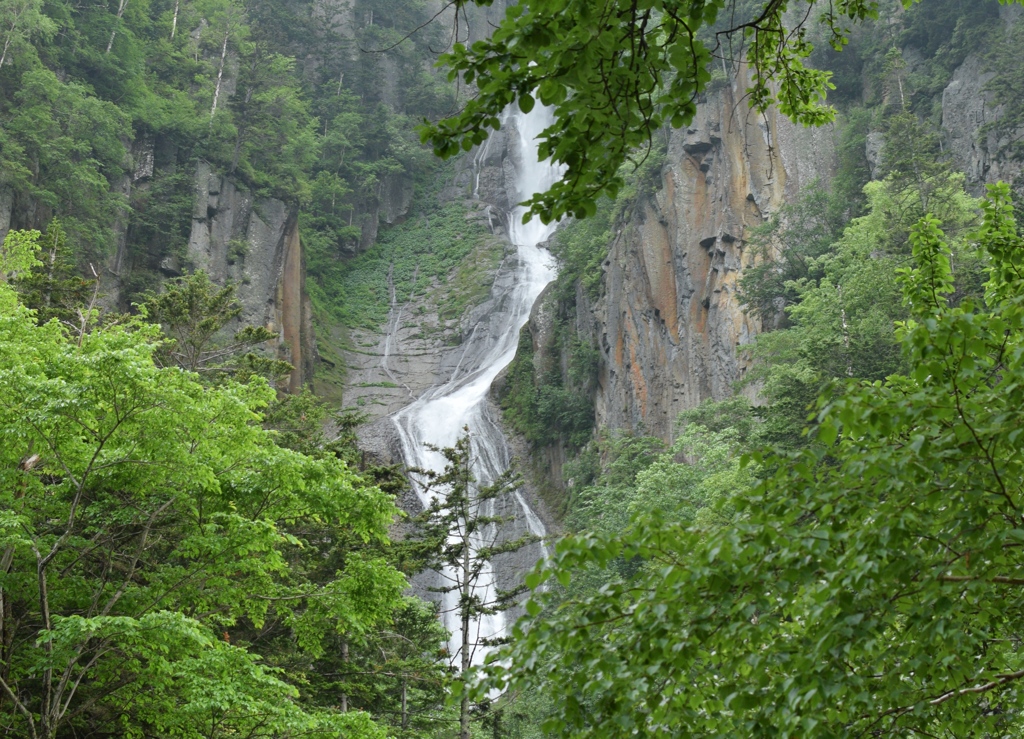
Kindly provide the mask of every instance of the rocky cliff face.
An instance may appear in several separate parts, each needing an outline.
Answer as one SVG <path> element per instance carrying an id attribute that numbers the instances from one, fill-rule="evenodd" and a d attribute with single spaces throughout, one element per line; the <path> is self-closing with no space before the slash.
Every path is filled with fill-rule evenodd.
<path id="1" fill-rule="evenodd" d="M 1005 111 L 994 102 L 994 94 L 985 87 L 995 75 L 987 69 L 979 54 L 970 54 L 955 71 L 951 80 L 943 91 L 941 103 L 942 119 L 942 134 L 944 144 L 956 167 L 965 173 L 968 186 L 975 194 L 983 194 L 985 184 L 1001 181 L 1012 183 L 1019 179 L 1024 169 L 1024 163 L 1008 155 L 1010 142 L 1024 137 L 1024 130 L 1019 130 L 1013 135 L 1000 134 L 985 126 L 999 119 Z M 1024 9 L 1019 6 L 1006 6 L 1000 8 L 1000 15 L 1007 27 L 1020 22 Z"/>
<path id="2" fill-rule="evenodd" d="M 213 171 L 208 163 L 200 161 L 195 169 L 190 234 L 183 259 L 178 253 L 162 257 L 157 249 L 143 256 L 145 261 L 159 260 L 159 273 L 164 277 L 175 277 L 194 270 L 204 269 L 216 284 L 234 283 L 243 311 L 230 331 L 249 325 L 264 326 L 279 335 L 267 352 L 295 366 L 288 381 L 288 391 L 297 392 L 312 376 L 317 352 L 313 333 L 310 301 L 305 289 L 305 276 L 297 208 L 275 198 L 257 198 L 232 180 Z M 100 278 L 102 300 L 107 309 L 127 310 L 129 300 L 122 294 L 124 284 L 131 279 L 134 266 L 129 246 L 129 216 L 125 210 L 113 224 L 114 245 L 104 264 L 95 265 Z M 145 136 L 126 143 L 125 171 L 112 186 L 128 204 L 145 192 L 154 178 L 156 142 Z M 50 217 L 29 197 L 18 198 L 9 188 L 0 187 L 0 241 L 11 227 L 45 227 Z M 409 206 L 400 184 L 382 200 L 386 217 L 397 218 L 400 210 Z M 236 70 L 230 72 L 224 90 L 228 96 L 233 93 Z"/>
<path id="3" fill-rule="evenodd" d="M 237 295 L 243 309 L 237 325 L 261 325 L 279 334 L 272 351 L 295 367 L 289 379 L 288 389 L 295 393 L 312 374 L 315 346 L 312 332 L 311 309 L 304 285 L 305 278 L 297 212 L 278 199 L 256 198 L 229 179 L 213 172 L 207 163 L 200 162 L 197 168 L 191 233 L 187 249 L 187 269 L 204 269 L 216 283 L 223 284 L 229 281 L 237 285 Z M 162 267 L 170 274 L 182 268 L 169 258 Z"/>
<path id="4" fill-rule="evenodd" d="M 677 414 L 708 399 L 723 399 L 733 395 L 749 364 L 743 349 L 761 329 L 759 322 L 743 312 L 737 294 L 737 279 L 753 257 L 747 246 L 748 234 L 814 181 L 827 182 L 834 170 L 833 130 L 799 128 L 774 112 L 764 117 L 750 110 L 742 98 L 741 82 L 710 93 L 689 127 L 669 133 L 667 155 L 656 193 L 640 197 L 627 220 L 619 225 L 606 258 L 600 298 L 593 303 L 582 289 L 576 292 L 575 333 L 600 350 L 595 403 L 596 424 L 599 428 L 622 429 L 670 439 Z M 529 326 L 535 347 L 535 362 L 550 363 L 548 344 L 555 310 L 541 301 Z"/>
<path id="5" fill-rule="evenodd" d="M 671 132 L 660 191 L 635 207 L 632 218 L 619 230 L 605 263 L 604 293 L 597 304 L 578 311 L 581 328 L 597 339 L 601 354 L 596 409 L 598 427 L 637 430 L 668 439 L 677 414 L 708 399 L 723 399 L 733 394 L 748 367 L 743 348 L 762 329 L 757 321 L 743 312 L 737 294 L 737 279 L 752 257 L 745 243 L 749 233 L 814 181 L 827 182 L 834 169 L 832 130 L 799 128 L 773 111 L 765 118 L 750 110 L 742 98 L 742 83 L 711 93 L 688 128 Z"/>
<path id="6" fill-rule="evenodd" d="M 195 171 L 190 233 L 184 258 L 174 255 L 165 256 L 158 265 L 164 277 L 174 277 L 197 270 L 205 270 L 216 284 L 233 283 L 243 312 L 228 329 L 234 331 L 248 325 L 263 326 L 279 335 L 265 350 L 270 354 L 291 364 L 295 367 L 288 380 L 288 390 L 295 393 L 312 377 L 316 355 L 316 345 L 312 327 L 312 310 L 306 288 L 297 209 L 275 198 L 257 198 L 229 178 L 214 172 L 207 162 L 199 162 Z M 118 305 L 122 281 L 131 278 L 132 266 L 126 249 L 127 235 L 125 225 L 118 223 L 116 230 L 117 246 L 104 273 L 103 291 L 110 306 Z M 133 160 L 137 162 L 133 174 L 125 176 L 121 189 L 127 199 L 153 175 L 152 142 L 136 142 L 131 149 Z"/>

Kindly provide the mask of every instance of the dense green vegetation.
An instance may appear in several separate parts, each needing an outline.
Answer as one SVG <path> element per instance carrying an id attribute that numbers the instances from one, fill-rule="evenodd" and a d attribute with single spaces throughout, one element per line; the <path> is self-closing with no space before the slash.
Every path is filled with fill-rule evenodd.
<path id="1" fill-rule="evenodd" d="M 561 585 L 533 595 L 529 623 L 517 626 L 512 645 L 492 662 L 480 692 L 499 687 L 541 696 L 547 731 L 560 736 L 603 737 L 623 731 L 643 736 L 855 736 L 873 732 L 907 735 L 1018 735 L 1021 729 L 1019 688 L 1019 555 L 1021 476 L 1020 420 L 1024 326 L 1023 240 L 1017 234 L 1007 186 L 993 187 L 971 239 L 985 263 L 982 292 L 958 298 L 951 257 L 956 255 L 934 217 L 925 216 L 910 231 L 913 264 L 895 271 L 906 317 L 895 325 L 906 371 L 877 380 L 845 380 L 840 390 L 819 397 L 813 444 L 797 451 L 754 452 L 737 461 L 736 446 L 749 424 L 715 430 L 721 408 L 704 415 L 713 424 L 686 428 L 675 452 L 692 464 L 646 451 L 624 476 L 625 491 L 601 483 L 588 497 L 608 522 L 564 540 L 528 583 Z M 625 532 L 615 510 L 633 513 Z"/>
<path id="2" fill-rule="evenodd" d="M 464 586 L 509 542 L 472 550 L 467 537 L 500 519 L 474 515 L 473 504 L 510 485 L 511 475 L 473 498 L 466 439 L 446 452 L 450 468 L 431 480 L 453 494 L 412 525 L 400 524 L 395 500 L 408 483 L 397 469 L 370 465 L 356 446 L 357 413 L 333 413 L 310 393 L 281 397 L 271 383 L 291 368 L 257 351 L 274 334 L 260 326 L 224 334 L 241 312 L 232 285 L 215 285 L 203 272 L 164 282 L 185 259 L 201 162 L 257 197 L 279 197 L 299 220 L 319 327 L 379 331 L 392 304 L 428 297 L 449 329 L 484 294 L 505 247 L 463 203 L 442 203 L 437 194 L 451 177 L 415 139 L 416 123 L 449 115 L 463 102 L 430 65 L 452 30 L 428 22 L 436 6 L 423 1 L 125 0 L 90 6 L 59 0 L 0 0 L 0 207 L 10 201 L 13 229 L 0 250 L 0 729 L 13 736 L 342 737 L 736 736 L 1021 735 L 1020 426 L 1024 286 L 1010 191 L 997 188 L 985 203 L 968 195 L 936 136 L 942 90 L 969 53 L 979 54 L 1004 117 L 983 127 L 990 156 L 1021 157 L 1021 27 L 1001 25 L 996 3 L 845 4 L 823 25 L 774 43 L 787 3 L 678 4 L 523 0 L 491 39 L 448 56 L 464 79 L 484 86 L 453 120 L 427 129 L 427 138 L 446 154 L 478 140 L 507 102 L 555 104 L 558 120 L 546 143 L 571 176 L 532 204 L 540 215 L 586 214 L 561 230 L 551 246 L 562 270 L 545 303 L 553 322 L 542 347 L 524 330 L 501 397 L 506 419 L 533 445 L 566 453 L 564 523 L 570 535 L 529 583 L 539 588 L 515 637 L 476 685 L 456 681 L 435 607 L 405 596 L 408 577 L 429 564 L 461 565 Z M 791 118 L 820 123 L 828 71 L 840 122 L 838 176 L 812 188 L 752 236 L 758 260 L 741 281 L 746 307 L 771 328 L 752 347 L 760 406 L 735 399 L 684 413 L 671 441 L 593 428 L 599 353 L 576 319 L 602 293 L 603 265 L 614 239 L 659 181 L 663 126 L 687 123 L 702 93 L 728 80 L 710 54 L 731 12 L 765 12 L 746 34 L 756 106 L 774 95 Z M 97 278 L 118 250 L 122 305 L 101 314 Z M 384 199 L 415 186 L 411 210 L 377 233 Z M 463 620 L 514 605 L 516 593 L 482 603 L 463 592 Z M 868 163 L 867 132 L 885 134 L 880 156 Z M 229 243 L 229 262 L 245 259 L 245 242 Z M 879 19 L 846 32 L 840 20 Z"/>
<path id="3" fill-rule="evenodd" d="M 825 186 L 817 183 L 750 238 L 759 261 L 741 279 L 742 299 L 770 330 L 753 345 L 754 370 L 744 381 L 756 385 L 765 404 L 751 407 L 738 398 L 683 414 L 672 442 L 600 431 L 565 464 L 567 540 L 530 582 L 539 588 L 510 646 L 488 669 L 481 689 L 508 691 L 495 710 L 508 736 L 681 736 L 1020 735 L 1018 624 L 1008 615 L 1020 564 L 1013 559 L 1020 491 L 1016 365 L 1021 296 L 1020 253 L 1009 189 L 997 190 L 985 206 L 965 192 L 963 175 L 952 171 L 936 134 L 939 94 L 969 52 L 981 54 L 1009 111 L 1016 77 L 1010 44 L 1016 36 L 994 22 L 996 5 L 941 5 L 933 12 L 921 5 L 877 31 L 855 32 L 849 55 L 817 55 L 836 72 L 841 117 L 838 176 Z M 509 376 L 508 413 L 537 444 L 563 443 L 553 416 L 540 417 L 535 368 L 517 360 Z M 598 266 L 612 237 L 605 200 L 576 233 L 594 242 L 578 251 Z M 566 295 L 594 300 L 602 291 L 599 271 L 588 273 L 575 261 Z M 885 141 L 869 184 L 866 132 L 883 131 Z M 986 127 L 1007 138 L 1017 123 Z M 990 156 L 1016 156 L 1010 144 Z"/>
<path id="4" fill-rule="evenodd" d="M 911 224 L 925 214 L 922 195 L 915 186 L 902 187 L 897 177 L 865 185 L 867 214 L 852 220 L 838 236 L 829 224 L 830 196 L 824 191 L 814 192 L 785 212 L 786 226 L 774 221 L 761 233 L 776 255 L 744 275 L 741 285 L 753 308 L 759 307 L 764 319 L 776 313 L 786 328 L 760 335 L 753 350 L 757 365 L 745 381 L 762 383 L 761 394 L 770 404 L 770 410 L 762 411 L 769 441 L 796 448 L 805 442 L 802 432 L 810 403 L 835 380 L 854 377 L 874 381 L 908 369 L 897 340 L 895 324 L 908 316 L 896 279 L 896 270 L 909 259 Z M 923 182 L 930 191 L 928 211 L 943 215 L 956 276 L 953 303 L 980 295 L 983 267 L 969 238 L 977 219 L 977 203 L 963 191 L 963 177 L 946 172 Z"/>
<path id="5" fill-rule="evenodd" d="M 563 372 L 559 354 L 549 355 L 540 372 L 536 366 L 532 337 L 527 326 L 521 331 L 515 358 L 509 367 L 502 393 L 501 402 L 505 420 L 530 443 L 539 446 L 564 443 L 574 450 L 583 446 L 591 437 L 594 424 L 592 395 L 597 365 L 597 351 L 577 340 L 571 344 L 571 354 L 568 372 Z M 556 352 L 572 340 L 567 324 L 560 322 L 557 326 L 561 329 L 547 350 Z"/>
<path id="6" fill-rule="evenodd" d="M 392 497 L 405 483 L 393 468 L 359 468 L 351 414 L 337 418 L 338 436 L 326 439 L 322 429 L 328 410 L 309 394 L 278 397 L 262 376 L 283 370 L 246 352 L 251 343 L 265 340 L 265 329 L 245 329 L 229 344 L 212 338 L 238 311 L 230 288 L 217 288 L 200 272 L 150 299 L 143 312 L 164 327 L 76 306 L 77 324 L 26 306 L 9 284 L 0 282 L 0 421 L 5 443 L 0 500 L 0 706 L 0 724 L 8 735 L 47 739 L 80 735 L 215 737 L 239 736 L 444 736 L 450 719 L 442 704 L 450 676 L 442 648 L 447 637 L 432 607 L 403 596 L 407 573 L 416 571 L 429 547 L 392 546 L 387 535 L 398 513 Z M 0 251 L 0 276 L 27 288 L 23 298 L 31 305 L 65 306 L 81 287 L 55 280 L 38 232 L 11 231 Z"/>
<path id="7" fill-rule="evenodd" d="M 537 537 L 529 533 L 516 538 L 503 538 L 501 525 L 510 522 L 510 517 L 494 512 L 494 502 L 514 491 L 522 483 L 514 469 L 509 468 L 487 485 L 475 478 L 471 440 L 466 426 L 454 446 L 442 449 L 434 448 L 445 460 L 444 470 L 410 470 L 431 497 L 431 504 L 414 519 L 416 536 L 428 545 L 433 553 L 428 560 L 432 569 L 447 574 L 432 591 L 442 596 L 452 594 L 456 596 L 454 610 L 459 626 L 458 641 L 454 643 L 454 658 L 462 674 L 466 674 L 472 665 L 479 662 L 482 651 L 503 640 L 501 635 L 481 634 L 477 624 L 482 617 L 501 613 L 516 607 L 525 588 L 521 585 L 508 590 L 481 587 L 493 569 L 493 561 L 496 556 L 515 552 L 537 541 Z M 462 691 L 459 702 L 459 739 L 472 739 L 473 705 L 467 692 Z"/>
<path id="8" fill-rule="evenodd" d="M 338 255 L 358 243 L 365 220 L 375 216 L 382 187 L 389 177 L 419 178 L 432 166 L 412 130 L 419 117 L 439 115 L 451 106 L 451 90 L 426 69 L 435 49 L 444 46 L 443 29 L 435 25 L 400 43 L 403 34 L 429 18 L 425 3 L 360 0 L 349 7 L 259 0 L 162 0 L 85 6 L 60 1 L 14 0 L 3 5 L 0 71 L 0 192 L 13 200 L 13 227 L 44 229 L 53 216 L 59 217 L 75 262 L 105 264 L 116 244 L 115 231 L 126 233 L 128 260 L 121 265 L 125 305 L 160 279 L 158 266 L 167 255 L 182 259 L 191 224 L 195 168 L 203 160 L 257 195 L 279 197 L 303 213 L 304 235 L 311 245 Z M 388 48 L 377 54 L 358 51 Z"/>

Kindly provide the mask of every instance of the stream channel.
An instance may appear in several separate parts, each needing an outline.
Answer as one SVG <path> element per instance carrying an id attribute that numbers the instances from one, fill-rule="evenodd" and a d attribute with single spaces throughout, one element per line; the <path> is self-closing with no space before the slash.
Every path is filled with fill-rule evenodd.
<path id="1" fill-rule="evenodd" d="M 451 447 L 468 426 L 471 440 L 471 469 L 479 487 L 489 484 L 507 469 L 512 458 L 494 407 L 488 396 L 493 379 L 514 359 L 519 336 L 541 291 L 556 275 L 552 257 L 541 245 L 553 234 L 556 224 L 543 225 L 537 217 L 523 225 L 524 207 L 516 206 L 508 216 L 510 239 L 517 251 L 505 259 L 496 276 L 486 311 L 474 313 L 474 321 L 458 351 L 458 361 L 450 375 L 391 417 L 397 429 L 406 465 L 441 472 L 446 460 L 439 454 L 426 446 Z M 561 174 L 555 166 L 537 161 L 536 136 L 551 123 L 550 112 L 538 105 L 527 116 L 510 110 L 503 121 L 509 148 L 519 147 L 513 156 L 518 203 L 550 187 Z M 497 516 L 508 521 L 495 530 L 495 524 L 485 528 L 477 538 L 477 547 L 530 534 L 543 538 L 546 529 L 519 490 L 482 503 L 484 516 Z M 494 601 L 496 590 L 514 588 L 528 569 L 545 554 L 542 541 L 515 552 L 494 556 L 489 569 L 478 578 L 475 595 L 485 603 Z M 480 664 L 488 649 L 480 642 L 504 635 L 514 610 L 481 617 L 472 623 L 470 663 Z M 458 608 L 460 594 L 455 591 L 440 594 L 440 617 L 451 634 L 449 656 L 455 666 L 461 663 L 462 627 Z M 456 573 L 445 570 L 418 577 L 417 590 L 451 587 Z M 432 494 L 418 487 L 416 491 L 424 507 L 429 506 Z"/>

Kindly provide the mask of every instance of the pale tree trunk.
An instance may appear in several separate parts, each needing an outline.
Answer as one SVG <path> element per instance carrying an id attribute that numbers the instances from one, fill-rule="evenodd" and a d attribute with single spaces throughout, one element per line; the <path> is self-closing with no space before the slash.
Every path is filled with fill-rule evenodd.
<path id="1" fill-rule="evenodd" d="M 14 24 L 13 24 L 8 34 L 4 44 L 2 55 L 0 55 L 0 69 L 2 69 L 6 59 L 8 52 L 14 33 Z"/>
<path id="2" fill-rule="evenodd" d="M 349 662 L 349 645 L 347 640 L 342 642 L 342 661 L 346 666 Z M 344 713 L 348 711 L 348 698 L 346 693 L 342 693 L 341 698 L 341 711 Z"/>
<path id="3" fill-rule="evenodd" d="M 214 95 L 211 110 L 211 124 L 215 114 L 218 103 L 226 60 L 226 55 L 228 43 L 230 35 L 230 23 L 227 23 L 223 40 L 220 61 Z"/>
<path id="4" fill-rule="evenodd" d="M 56 727 L 51 719 L 53 688 L 53 668 L 49 663 L 43 673 L 43 698 L 40 719 L 41 735 L 48 739 L 56 733 Z M 50 560 L 44 557 L 36 549 L 37 565 L 37 578 L 41 611 L 44 629 L 48 632 L 52 629 L 49 606 L 47 575 L 46 571 Z M 53 646 L 52 640 L 48 639 L 43 643 L 48 657 L 52 657 Z"/>
<path id="5" fill-rule="evenodd" d="M 116 16 L 116 20 L 110 36 L 106 50 L 106 54 L 110 53 L 116 35 L 117 29 L 119 26 L 129 0 L 119 0 L 119 7 Z"/>
<path id="6" fill-rule="evenodd" d="M 0 586 L 0 680 L 6 681 L 9 677 L 10 653 L 13 645 L 14 631 L 11 625 L 13 617 L 12 605 L 4 590 Z M 11 569 L 15 550 L 14 545 L 9 545 L 4 551 L 3 555 L 0 559 L 0 575 L 8 575 Z M 32 453 L 34 443 L 30 441 L 28 447 L 28 452 L 20 466 L 23 471 L 30 471 L 40 462 L 40 455 Z M 21 500 L 24 496 L 28 485 L 24 481 L 15 492 L 15 500 Z"/>
<path id="7" fill-rule="evenodd" d="M 172 40 L 175 38 L 178 19 L 180 0 L 175 0 L 174 10 L 172 24 L 172 28 L 170 36 Z"/>
<path id="8" fill-rule="evenodd" d="M 11 44 L 15 37 L 19 23 L 25 11 L 25 6 L 23 5 L 15 11 L 9 22 L 9 25 L 4 43 L 2 54 L 0 54 L 0 69 L 2 69 L 9 51 Z"/>
<path id="9" fill-rule="evenodd" d="M 53 247 L 50 252 L 49 257 L 49 269 L 47 276 L 49 279 L 44 299 L 44 304 L 47 309 L 51 306 L 52 296 L 52 284 L 54 267 L 57 254 L 56 247 Z"/>
<path id="10" fill-rule="evenodd" d="M 401 699 L 401 727 L 404 732 L 408 727 L 407 693 L 407 678 L 403 676 Z"/>

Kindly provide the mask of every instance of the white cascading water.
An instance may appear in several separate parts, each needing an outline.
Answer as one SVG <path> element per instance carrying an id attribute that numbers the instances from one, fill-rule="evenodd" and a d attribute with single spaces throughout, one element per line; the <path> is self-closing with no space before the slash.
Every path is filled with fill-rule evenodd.
<path id="1" fill-rule="evenodd" d="M 427 448 L 427 443 L 439 447 L 452 446 L 467 426 L 470 432 L 472 473 L 481 486 L 491 483 L 509 467 L 510 459 L 507 442 L 486 399 L 493 380 L 514 358 L 519 335 L 539 294 L 556 275 L 551 255 L 539 245 L 549 239 L 557 224 L 543 225 L 537 217 L 523 225 L 524 208 L 518 205 L 509 216 L 509 237 L 517 250 L 515 258 L 505 259 L 490 293 L 494 308 L 478 318 L 460 348 L 460 359 L 447 380 L 431 389 L 392 417 L 398 431 L 406 465 L 441 472 L 446 460 L 438 453 Z M 549 188 L 560 176 L 560 170 L 550 164 L 538 162 L 536 137 L 552 122 L 550 111 L 538 105 L 527 116 L 516 111 L 507 113 L 502 128 L 518 133 L 517 188 L 520 202 Z M 481 512 L 485 514 L 515 518 L 515 528 L 543 538 L 546 533 L 542 522 L 517 490 L 509 500 L 488 501 L 502 510 Z M 462 641 L 458 591 L 442 595 L 441 612 L 445 627 L 451 632 L 450 659 L 458 666 Z M 470 641 L 476 645 L 506 633 L 506 613 L 483 616 L 474 623 Z M 484 572 L 476 584 L 477 594 L 483 602 L 494 602 L 496 581 L 511 581 L 521 573 Z M 480 663 L 488 650 L 478 646 L 471 657 L 474 664 Z M 480 542 L 492 543 L 497 535 L 493 530 L 481 532 Z M 442 572 L 435 575 L 443 586 L 451 584 L 453 574 Z M 430 504 L 430 493 L 416 489 L 425 508 Z M 536 549 L 538 559 L 544 550 Z"/>

